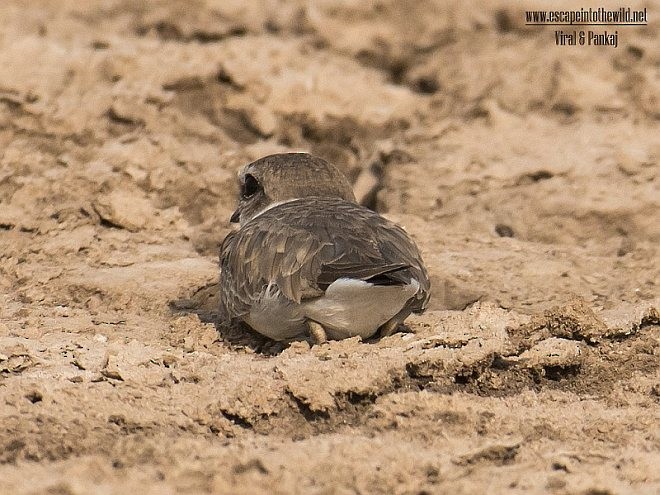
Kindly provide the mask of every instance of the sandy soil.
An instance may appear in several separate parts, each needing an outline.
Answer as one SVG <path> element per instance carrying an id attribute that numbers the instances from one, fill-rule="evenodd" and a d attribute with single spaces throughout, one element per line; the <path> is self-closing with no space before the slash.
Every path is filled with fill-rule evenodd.
<path id="1" fill-rule="evenodd" d="M 249 493 L 506 493 L 655 494 L 660 490 L 659 253 L 660 61 L 658 23 L 660 1 L 629 4 L 649 7 L 649 27 L 619 27 L 619 47 L 555 47 L 553 29 L 524 26 L 523 2 L 348 1 L 289 1 L 101 2 L 3 0 L 0 10 L 0 494 Z M 353 339 L 312 347 L 305 341 L 283 347 L 247 333 L 217 329 L 217 251 L 234 205 L 236 171 L 251 159 L 282 150 L 308 150 L 338 164 L 349 175 L 364 202 L 404 225 L 419 244 L 432 276 L 434 298 L 427 314 L 409 319 L 409 331 L 366 344 Z"/>

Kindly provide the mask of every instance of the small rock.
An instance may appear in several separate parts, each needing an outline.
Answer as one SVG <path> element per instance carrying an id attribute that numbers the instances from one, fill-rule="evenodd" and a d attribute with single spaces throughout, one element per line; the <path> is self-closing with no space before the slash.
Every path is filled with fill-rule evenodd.
<path id="1" fill-rule="evenodd" d="M 584 340 L 591 343 L 597 343 L 608 334 L 608 329 L 604 322 L 597 316 L 584 299 L 578 297 L 573 299 L 567 305 L 560 307 L 555 307 L 544 312 L 542 316 L 535 316 L 530 323 L 532 327 L 538 330 L 544 328 L 548 330 L 551 336 L 567 339 L 578 340 Z"/>
<path id="2" fill-rule="evenodd" d="M 554 337 L 544 340 L 538 343 L 528 350 L 523 352 L 520 356 L 520 361 L 529 367 L 554 367 L 558 366 L 563 367 L 582 365 L 586 351 L 586 347 L 583 343 Z"/>
<path id="3" fill-rule="evenodd" d="M 101 370 L 101 374 L 106 377 L 117 380 L 123 381 L 123 378 L 120 372 L 118 365 L 117 356 L 110 354 L 108 357 L 107 363 L 103 369 Z"/>
<path id="4" fill-rule="evenodd" d="M 148 199 L 135 193 L 117 189 L 108 194 L 101 197 L 93 203 L 93 207 L 103 222 L 112 227 L 125 229 L 129 231 L 134 232 L 141 230 L 152 224 L 156 214 L 156 210 Z"/>

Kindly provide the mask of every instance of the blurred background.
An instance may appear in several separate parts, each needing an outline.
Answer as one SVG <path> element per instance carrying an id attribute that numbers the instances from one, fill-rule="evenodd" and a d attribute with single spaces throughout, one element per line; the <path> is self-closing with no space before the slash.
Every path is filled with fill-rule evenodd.
<path id="1" fill-rule="evenodd" d="M 0 225 L 56 236 L 91 225 L 110 225 L 133 232 L 157 232 L 160 238 L 188 238 L 199 254 L 213 256 L 227 231 L 236 193 L 235 172 L 246 163 L 267 154 L 287 150 L 310 151 L 340 166 L 355 184 L 361 202 L 396 217 L 414 233 L 432 261 L 436 285 L 449 281 L 458 299 L 442 296 L 435 301 L 453 307 L 485 294 L 508 306 L 536 305 L 560 297 L 548 294 L 548 282 L 605 304 L 607 299 L 636 300 L 654 290 L 648 270 L 659 236 L 657 175 L 660 79 L 657 25 L 618 27 L 619 47 L 555 46 L 554 27 L 526 26 L 524 10 L 548 7 L 544 2 L 320 1 L 205 1 L 3 2 L 0 13 Z M 546 254 L 559 246 L 586 248 L 569 264 Z M 517 281 L 544 287 L 539 294 L 511 287 L 504 292 L 493 286 L 521 284 L 507 278 L 514 269 Z M 484 260 L 482 245 L 461 245 L 465 240 L 489 242 L 505 238 L 519 240 L 499 243 Z M 87 227 L 75 247 L 94 251 L 93 232 Z M 488 262 L 499 273 L 493 277 L 474 275 Z M 648 7 L 652 20 L 655 3 L 633 2 L 630 7 Z M 574 265 L 583 263 L 587 273 L 574 276 Z M 530 252 L 524 257 L 510 255 L 523 247 Z M 571 8 L 573 2 L 558 2 L 553 8 Z"/>

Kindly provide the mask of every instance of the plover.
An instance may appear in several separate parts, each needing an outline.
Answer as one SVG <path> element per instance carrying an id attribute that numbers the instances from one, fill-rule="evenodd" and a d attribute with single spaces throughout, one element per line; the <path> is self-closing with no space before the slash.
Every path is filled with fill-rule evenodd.
<path id="1" fill-rule="evenodd" d="M 411 312 L 423 312 L 429 299 L 429 278 L 417 247 L 403 229 L 375 212 L 357 204 L 350 183 L 337 168 L 325 161 L 305 153 L 288 153 L 268 156 L 247 165 L 239 175 L 240 197 L 231 221 L 240 223 L 239 229 L 227 235 L 221 247 L 220 262 L 221 312 L 231 321 L 241 320 L 258 332 L 274 340 L 311 336 L 315 343 L 357 336 L 368 338 L 380 331 L 381 336 L 391 335 Z"/>

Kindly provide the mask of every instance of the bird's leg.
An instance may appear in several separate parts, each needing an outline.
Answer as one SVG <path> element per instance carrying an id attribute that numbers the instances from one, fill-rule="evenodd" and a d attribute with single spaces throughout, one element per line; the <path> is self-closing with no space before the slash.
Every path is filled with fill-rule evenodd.
<path id="1" fill-rule="evenodd" d="M 308 324 L 310 334 L 315 344 L 321 344 L 327 342 L 327 337 L 326 332 L 322 325 L 316 322 L 311 320 L 307 320 L 307 326 Z"/>
<path id="2" fill-rule="evenodd" d="M 398 319 L 392 318 L 380 327 L 380 337 L 386 337 L 396 333 L 399 323 Z"/>

